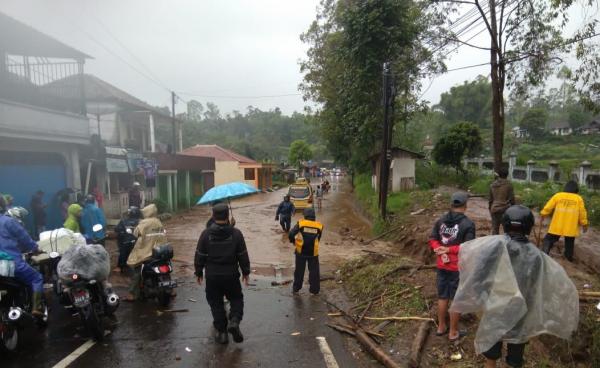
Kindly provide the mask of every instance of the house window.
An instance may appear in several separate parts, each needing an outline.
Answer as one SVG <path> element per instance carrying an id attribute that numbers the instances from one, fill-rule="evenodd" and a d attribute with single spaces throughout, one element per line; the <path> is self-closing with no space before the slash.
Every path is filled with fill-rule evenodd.
<path id="1" fill-rule="evenodd" d="M 253 168 L 245 168 L 244 171 L 244 179 L 247 180 L 255 180 L 255 169 Z"/>

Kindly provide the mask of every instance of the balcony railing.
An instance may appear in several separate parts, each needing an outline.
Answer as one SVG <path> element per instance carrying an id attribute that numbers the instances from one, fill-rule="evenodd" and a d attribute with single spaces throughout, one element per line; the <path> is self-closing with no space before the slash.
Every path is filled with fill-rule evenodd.
<path id="1" fill-rule="evenodd" d="M 83 77 L 83 64 L 76 61 L 33 57 L 13 56 L 7 56 L 0 68 L 0 98 L 22 103 L 43 107 L 55 110 L 81 114 L 85 114 L 85 107 Z"/>

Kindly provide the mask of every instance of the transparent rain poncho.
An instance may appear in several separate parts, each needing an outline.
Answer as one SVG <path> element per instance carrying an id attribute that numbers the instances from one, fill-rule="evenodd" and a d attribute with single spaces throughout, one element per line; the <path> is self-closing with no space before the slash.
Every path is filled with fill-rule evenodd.
<path id="1" fill-rule="evenodd" d="M 89 245 L 79 245 L 69 248 L 62 257 L 57 266 L 57 272 L 59 277 L 65 281 L 71 281 L 72 274 L 77 274 L 80 278 L 88 280 L 104 281 L 108 278 L 110 271 L 110 257 L 108 253 L 102 245 L 94 244 Z"/>
<path id="2" fill-rule="evenodd" d="M 510 343 L 525 343 L 532 337 L 542 334 L 551 334 L 567 340 L 577 328 L 579 317 L 579 299 L 577 289 L 561 266 L 531 243 L 516 242 L 505 235 L 499 235 L 480 238 L 461 244 L 459 256 L 460 282 L 450 311 L 462 313 L 479 313 L 481 317 L 475 340 L 475 349 L 479 354 L 487 351 L 500 340 Z"/>

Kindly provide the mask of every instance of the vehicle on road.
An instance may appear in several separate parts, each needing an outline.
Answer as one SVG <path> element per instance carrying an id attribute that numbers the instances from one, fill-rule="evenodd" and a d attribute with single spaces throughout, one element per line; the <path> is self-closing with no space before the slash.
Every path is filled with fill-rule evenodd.
<path id="1" fill-rule="evenodd" d="M 0 350 L 7 352 L 14 352 L 18 348 L 19 342 L 19 331 L 31 326 L 36 326 L 41 329 L 47 328 L 48 320 L 48 309 L 46 301 L 42 296 L 41 306 L 42 316 L 35 316 L 31 314 L 33 306 L 33 294 L 31 288 L 14 277 L 14 261 L 10 260 L 0 260 Z M 33 268 L 38 268 L 39 266 L 29 253 L 25 256 L 27 261 Z"/>
<path id="2" fill-rule="evenodd" d="M 307 180 L 303 178 L 299 178 L 296 182 L 289 187 L 288 194 L 296 210 L 314 207 L 314 195 L 312 187 Z"/>
<path id="3" fill-rule="evenodd" d="M 153 248 L 152 257 L 149 261 L 144 262 L 141 269 L 141 295 L 142 299 L 147 299 L 156 298 L 160 307 L 167 307 L 170 303 L 173 296 L 173 289 L 177 287 L 177 281 L 171 279 L 171 274 L 173 270 L 171 261 L 173 257 L 173 248 L 169 243 Z"/>

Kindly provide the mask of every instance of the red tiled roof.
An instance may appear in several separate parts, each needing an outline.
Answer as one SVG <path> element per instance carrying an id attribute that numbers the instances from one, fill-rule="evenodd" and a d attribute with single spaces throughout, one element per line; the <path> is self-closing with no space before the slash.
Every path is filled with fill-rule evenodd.
<path id="1" fill-rule="evenodd" d="M 217 145 L 196 145 L 191 147 L 184 149 L 181 153 L 185 155 L 197 156 L 212 157 L 217 161 L 236 161 L 243 164 L 258 164 L 258 162 L 254 160 L 234 152 L 221 147 Z"/>

